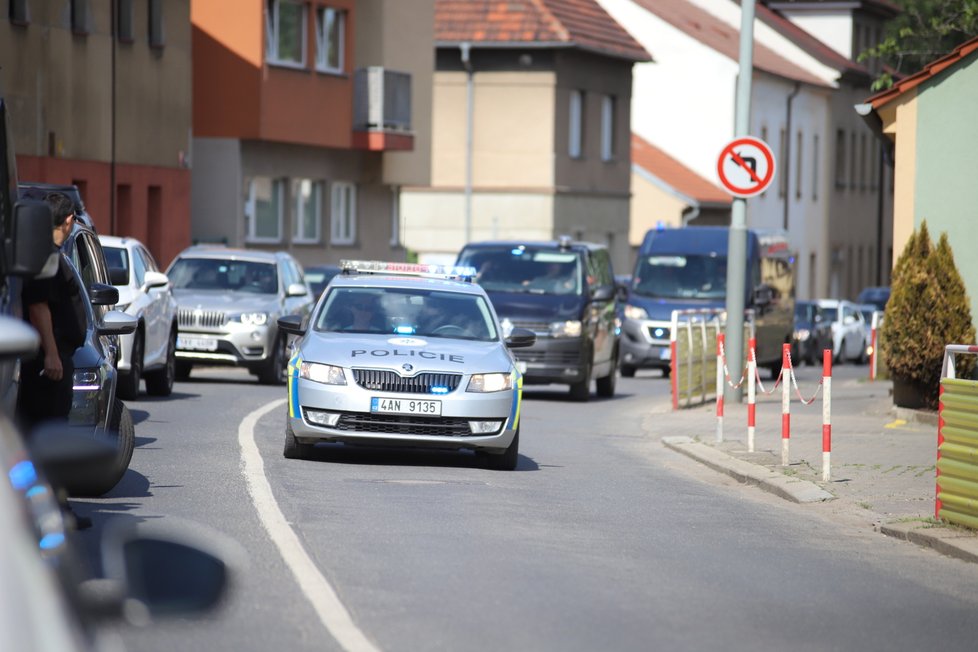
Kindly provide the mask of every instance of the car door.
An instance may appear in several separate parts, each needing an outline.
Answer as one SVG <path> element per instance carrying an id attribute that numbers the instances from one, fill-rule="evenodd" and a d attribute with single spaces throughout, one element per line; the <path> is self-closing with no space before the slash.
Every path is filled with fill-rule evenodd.
<path id="1" fill-rule="evenodd" d="M 587 311 L 590 319 L 593 323 L 594 344 L 594 365 L 606 363 L 611 360 L 614 354 L 615 338 L 615 313 L 616 305 L 614 295 L 614 279 L 608 252 L 603 249 L 597 249 L 588 252 L 588 260 L 587 264 L 588 272 L 589 297 L 590 301 Z M 611 300 L 594 300 L 595 293 L 600 289 L 606 291 L 610 289 L 612 296 Z"/>

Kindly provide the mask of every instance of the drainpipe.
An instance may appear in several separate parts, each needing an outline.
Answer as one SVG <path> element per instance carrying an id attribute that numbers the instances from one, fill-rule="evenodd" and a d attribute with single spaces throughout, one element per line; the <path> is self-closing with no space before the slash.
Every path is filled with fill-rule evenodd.
<path id="1" fill-rule="evenodd" d="M 787 233 L 789 224 L 789 210 L 791 189 L 790 176 L 791 143 L 792 139 L 792 109 L 793 101 L 800 91 L 801 83 L 796 81 L 793 91 L 787 96 L 786 107 L 785 154 L 785 159 L 782 164 L 782 168 L 784 176 L 784 187 L 783 228 Z"/>
<path id="2" fill-rule="evenodd" d="M 894 144 L 883 132 L 882 120 L 874 110 L 872 104 L 868 103 L 854 105 L 855 112 L 860 115 L 864 122 L 868 126 L 880 143 L 877 195 L 877 240 L 876 273 L 877 285 L 882 285 L 883 269 L 883 252 L 884 196 L 884 183 L 885 175 L 884 166 L 894 160 Z"/>
<path id="3" fill-rule="evenodd" d="M 473 156 L 473 134 L 474 90 L 473 68 L 470 57 L 471 43 L 462 41 L 459 46 L 460 50 L 461 62 L 467 74 L 466 136 L 465 149 L 465 204 L 464 209 L 465 219 L 464 244 L 471 242 L 472 228 L 472 178 Z"/>

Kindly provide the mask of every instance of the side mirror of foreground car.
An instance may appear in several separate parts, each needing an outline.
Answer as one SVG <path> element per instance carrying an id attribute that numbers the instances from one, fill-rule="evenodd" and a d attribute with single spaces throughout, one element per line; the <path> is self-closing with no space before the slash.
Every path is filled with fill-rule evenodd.
<path id="1" fill-rule="evenodd" d="M 101 283 L 92 283 L 88 290 L 91 304 L 98 306 L 112 306 L 117 304 L 119 300 L 119 296 L 118 289 L 114 286 Z"/>
<path id="2" fill-rule="evenodd" d="M 119 310 L 113 310 L 106 313 L 97 329 L 98 333 L 102 335 L 122 335 L 134 333 L 138 325 L 138 319 Z"/>
<path id="3" fill-rule="evenodd" d="M 309 294 L 309 289 L 305 284 L 301 283 L 293 283 L 288 286 L 287 291 L 287 296 L 292 297 L 305 296 Z"/>
<path id="4" fill-rule="evenodd" d="M 167 275 L 161 272 L 147 271 L 144 276 L 144 285 L 147 290 L 153 288 L 164 287 L 169 284 L 169 279 Z"/>
<path id="5" fill-rule="evenodd" d="M 144 626 L 159 617 L 199 615 L 220 605 L 225 597 L 236 573 L 244 567 L 245 554 L 240 545 L 223 535 L 197 523 L 137 523 L 117 518 L 107 524 L 101 544 L 101 553 L 105 578 L 84 581 L 79 588 L 84 610 L 98 620 L 123 618 L 131 624 Z"/>
<path id="6" fill-rule="evenodd" d="M 302 323 L 303 319 L 302 315 L 288 315 L 279 318 L 277 321 L 279 329 L 284 332 L 294 335 L 301 336 L 305 334 L 305 329 Z"/>
<path id="7" fill-rule="evenodd" d="M 507 348 L 522 348 L 532 346 L 536 341 L 536 336 L 534 332 L 530 330 L 522 328 L 514 328 L 510 336 L 505 341 Z"/>

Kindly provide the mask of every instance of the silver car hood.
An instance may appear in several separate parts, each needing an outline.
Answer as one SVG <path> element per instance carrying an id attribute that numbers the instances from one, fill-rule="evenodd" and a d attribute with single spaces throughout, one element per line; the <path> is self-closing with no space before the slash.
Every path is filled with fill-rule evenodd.
<path id="1" fill-rule="evenodd" d="M 179 289 L 173 291 L 178 307 L 185 308 L 231 312 L 269 312 L 273 313 L 278 311 L 278 304 L 277 295 L 259 294 L 252 295 L 238 292 L 202 291 Z"/>
<path id="2" fill-rule="evenodd" d="M 378 368 L 395 369 L 404 376 L 424 371 L 468 373 L 510 372 L 513 364 L 503 342 L 475 342 L 453 339 L 415 337 L 309 332 L 300 344 L 302 361 L 323 363 L 344 367 Z"/>

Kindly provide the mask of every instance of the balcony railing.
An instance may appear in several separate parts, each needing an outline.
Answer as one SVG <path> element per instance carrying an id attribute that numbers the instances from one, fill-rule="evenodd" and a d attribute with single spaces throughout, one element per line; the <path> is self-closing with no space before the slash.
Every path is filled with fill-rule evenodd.
<path id="1" fill-rule="evenodd" d="M 354 131 L 382 131 L 411 132 L 411 74 L 389 70 L 382 67 L 371 66 L 354 70 L 354 116 L 353 127 Z"/>

